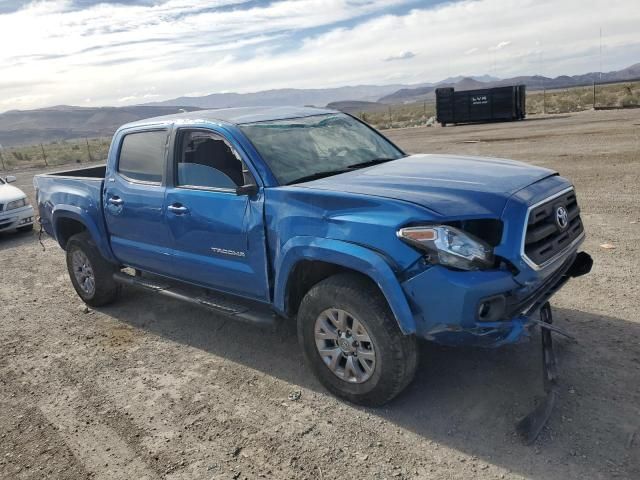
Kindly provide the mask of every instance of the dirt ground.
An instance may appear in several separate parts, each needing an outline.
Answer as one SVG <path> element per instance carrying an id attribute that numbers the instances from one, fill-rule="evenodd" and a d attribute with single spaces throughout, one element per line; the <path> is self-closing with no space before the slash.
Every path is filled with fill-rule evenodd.
<path id="1" fill-rule="evenodd" d="M 410 152 L 443 152 L 511 157 L 556 169 L 575 182 L 588 234 L 584 248 L 595 257 L 593 273 L 570 282 L 553 300 L 556 323 L 579 337 L 578 345 L 556 338 L 562 394 L 548 426 L 534 446 L 523 446 L 514 433 L 514 423 L 532 408 L 542 392 L 539 340 L 498 350 L 444 348 L 424 343 L 417 378 L 407 391 L 383 409 L 355 407 L 329 396 L 304 366 L 293 326 L 271 332 L 219 318 L 209 312 L 128 289 L 117 304 L 94 311 L 85 309 L 68 281 L 62 250 L 49 238 L 44 252 L 35 234 L 0 234 L 0 478 L 121 479 L 365 478 L 504 479 L 640 479 L 640 155 L 640 109 L 540 117 L 517 123 L 407 129 L 386 132 L 393 140 Z M 17 172 L 19 185 L 33 196 L 31 183 L 35 170 Z M 616 249 L 601 248 L 607 242 Z"/>

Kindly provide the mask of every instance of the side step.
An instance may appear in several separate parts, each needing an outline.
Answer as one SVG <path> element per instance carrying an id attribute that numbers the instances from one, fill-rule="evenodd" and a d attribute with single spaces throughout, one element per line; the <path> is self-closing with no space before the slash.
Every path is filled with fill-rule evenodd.
<path id="1" fill-rule="evenodd" d="M 182 301 L 208 309 L 220 314 L 265 328 L 276 329 L 280 319 L 270 307 L 269 305 L 216 293 L 206 289 L 177 282 L 155 276 L 130 275 L 123 272 L 117 272 L 112 276 L 115 282 L 125 285 L 141 288 L 163 296 Z"/>

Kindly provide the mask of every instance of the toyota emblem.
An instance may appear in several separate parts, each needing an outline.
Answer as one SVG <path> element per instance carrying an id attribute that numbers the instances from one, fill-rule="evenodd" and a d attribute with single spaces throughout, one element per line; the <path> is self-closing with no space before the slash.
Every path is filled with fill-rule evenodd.
<path id="1" fill-rule="evenodd" d="M 556 222 L 558 226 L 561 230 L 564 230 L 568 225 L 569 221 L 568 217 L 568 213 L 565 207 L 561 206 L 557 208 L 556 213 Z"/>

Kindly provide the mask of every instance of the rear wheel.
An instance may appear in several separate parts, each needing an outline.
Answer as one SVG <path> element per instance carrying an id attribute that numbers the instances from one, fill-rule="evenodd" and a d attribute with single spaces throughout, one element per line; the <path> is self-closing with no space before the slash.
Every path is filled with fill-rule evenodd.
<path id="1" fill-rule="evenodd" d="M 117 271 L 117 267 L 106 260 L 102 257 L 91 237 L 87 232 L 82 232 L 71 237 L 68 241 L 66 247 L 66 258 L 68 271 L 73 285 L 77 293 L 86 304 L 96 307 L 105 305 L 114 301 L 119 291 L 119 287 L 113 279 L 113 274 Z"/>
<path id="2" fill-rule="evenodd" d="M 417 362 L 417 350 L 415 337 L 403 335 L 384 298 L 374 284 L 367 279 L 355 274 L 338 274 L 320 282 L 309 291 L 302 301 L 298 316 L 298 335 L 307 362 L 323 385 L 334 394 L 358 404 L 377 406 L 388 402 L 403 390 L 413 379 Z"/>

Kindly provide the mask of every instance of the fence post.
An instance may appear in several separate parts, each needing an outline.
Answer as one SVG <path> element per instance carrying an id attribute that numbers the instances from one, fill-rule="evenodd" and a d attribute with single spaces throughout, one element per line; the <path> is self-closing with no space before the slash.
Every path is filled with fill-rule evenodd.
<path id="1" fill-rule="evenodd" d="M 49 166 L 48 165 L 46 154 L 42 143 L 40 144 L 41 146 L 42 154 L 45 165 L 45 166 Z"/>
<path id="2" fill-rule="evenodd" d="M 392 128 L 392 111 L 390 106 L 388 110 L 389 116 L 389 128 Z"/>
<path id="3" fill-rule="evenodd" d="M 543 86 L 543 114 L 546 114 L 546 86 Z"/>
<path id="4" fill-rule="evenodd" d="M 88 140 L 89 139 L 85 137 L 87 147 L 88 155 L 88 162 L 92 162 L 92 157 Z"/>
<path id="5" fill-rule="evenodd" d="M 6 170 L 6 167 L 4 161 L 3 152 L 3 148 L 1 144 L 0 147 L 0 160 L 2 164 L 2 169 L 5 170 Z"/>
<path id="6" fill-rule="evenodd" d="M 596 83 L 594 79 L 593 84 L 593 108 L 595 111 L 596 105 Z"/>

